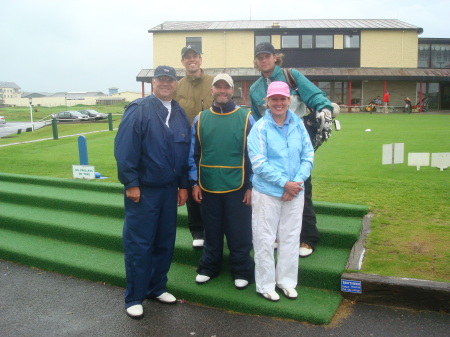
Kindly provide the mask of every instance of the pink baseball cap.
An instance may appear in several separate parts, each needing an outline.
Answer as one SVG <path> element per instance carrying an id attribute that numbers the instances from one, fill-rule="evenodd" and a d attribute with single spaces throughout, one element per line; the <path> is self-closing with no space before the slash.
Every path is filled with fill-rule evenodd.
<path id="1" fill-rule="evenodd" d="M 281 95 L 287 97 L 291 96 L 290 95 L 290 92 L 289 87 L 287 84 L 287 83 L 280 81 L 274 81 L 269 85 L 267 93 L 267 97 L 270 97 L 276 95 Z"/>

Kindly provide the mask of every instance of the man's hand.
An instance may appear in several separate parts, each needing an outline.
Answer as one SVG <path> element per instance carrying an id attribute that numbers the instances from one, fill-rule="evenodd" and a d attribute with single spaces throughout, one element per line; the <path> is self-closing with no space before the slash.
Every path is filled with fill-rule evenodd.
<path id="1" fill-rule="evenodd" d="M 192 187 L 192 195 L 194 199 L 197 203 L 201 203 L 202 201 L 202 193 L 201 188 L 197 185 Z"/>
<path id="2" fill-rule="evenodd" d="M 252 191 L 251 189 L 247 189 L 244 195 L 243 203 L 247 206 L 251 206 L 251 201 Z"/>
<path id="3" fill-rule="evenodd" d="M 289 181 L 285 184 L 284 188 L 286 192 L 290 194 L 294 197 L 298 195 L 303 189 L 301 186 L 302 182 L 297 182 Z"/>
<path id="4" fill-rule="evenodd" d="M 139 186 L 135 186 L 127 189 L 126 190 L 126 197 L 133 201 L 135 203 L 139 203 L 140 199 L 140 190 Z"/>
<path id="5" fill-rule="evenodd" d="M 188 196 L 188 190 L 186 189 L 179 189 L 178 192 L 178 206 L 182 206 L 186 203 Z"/>

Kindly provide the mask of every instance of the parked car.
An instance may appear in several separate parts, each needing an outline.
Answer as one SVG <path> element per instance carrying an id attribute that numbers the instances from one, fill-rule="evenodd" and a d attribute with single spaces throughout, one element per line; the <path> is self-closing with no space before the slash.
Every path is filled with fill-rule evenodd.
<path id="1" fill-rule="evenodd" d="M 6 124 L 6 120 L 5 120 L 4 116 L 0 116 L 0 124 L 3 124 L 1 125 Z"/>
<path id="2" fill-rule="evenodd" d="M 62 111 L 53 116 L 55 117 L 54 118 L 59 121 L 85 121 L 89 120 L 89 117 L 86 115 L 79 113 L 81 112 L 75 111 Z"/>
<path id="3" fill-rule="evenodd" d="M 98 120 L 102 119 L 106 119 L 107 118 L 107 114 L 98 112 L 96 110 L 88 109 L 86 110 L 80 110 L 79 112 L 90 117 L 92 119 Z"/>

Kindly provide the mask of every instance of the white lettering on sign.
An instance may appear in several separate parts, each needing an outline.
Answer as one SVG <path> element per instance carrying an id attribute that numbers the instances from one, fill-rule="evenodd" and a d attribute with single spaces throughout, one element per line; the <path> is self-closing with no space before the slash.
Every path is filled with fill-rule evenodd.
<path id="1" fill-rule="evenodd" d="M 361 281 L 357 281 L 347 280 L 341 279 L 341 291 L 343 292 L 358 293 L 362 293 L 362 290 Z"/>

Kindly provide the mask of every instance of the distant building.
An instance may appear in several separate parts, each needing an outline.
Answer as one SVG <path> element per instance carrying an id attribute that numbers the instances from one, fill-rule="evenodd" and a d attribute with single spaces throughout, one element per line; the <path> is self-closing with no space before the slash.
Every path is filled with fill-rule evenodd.
<path id="1" fill-rule="evenodd" d="M 111 95 L 116 94 L 118 93 L 118 88 L 116 87 L 112 87 L 108 89 L 109 91 L 109 96 L 113 96 Z"/>
<path id="2" fill-rule="evenodd" d="M 63 97 L 68 100 L 79 100 L 88 97 L 107 96 L 102 92 L 58 92 L 47 96 L 50 97 Z"/>
<path id="3" fill-rule="evenodd" d="M 21 89 L 16 83 L 12 82 L 0 82 L 0 104 L 3 105 L 5 100 L 5 99 L 16 98 L 20 98 L 21 96 Z"/>
<path id="4" fill-rule="evenodd" d="M 49 107 L 54 106 L 63 106 L 67 107 L 77 105 L 93 105 L 100 104 L 97 99 L 104 98 L 110 98 L 102 92 L 65 92 L 49 93 L 25 92 L 15 98 L 6 98 L 3 100 L 3 104 L 11 106 L 28 106 L 30 103 L 34 106 L 45 106 Z"/>
<path id="5" fill-rule="evenodd" d="M 123 92 L 117 93 L 111 96 L 116 97 L 118 97 L 123 98 L 125 102 L 131 102 L 142 97 L 142 94 L 138 92 L 129 91 L 125 91 Z M 149 95 L 149 93 L 144 94 L 147 95 Z"/>
<path id="6" fill-rule="evenodd" d="M 45 92 L 23 92 L 21 96 L 23 98 L 36 98 L 47 97 L 53 94 Z"/>
<path id="7" fill-rule="evenodd" d="M 279 20 L 203 21 L 167 21 L 152 28 L 148 32 L 153 34 L 153 55 L 154 65 L 166 64 L 175 68 L 179 78 L 184 77 L 185 71 L 180 62 L 180 50 L 187 45 L 195 45 L 203 54 L 203 70 L 213 75 L 223 72 L 230 74 L 235 81 L 236 95 L 235 99 L 238 104 L 249 104 L 249 87 L 261 75 L 253 66 L 254 48 L 259 42 L 271 42 L 276 50 L 284 54 L 283 67 L 297 69 L 318 86 L 333 101 L 347 106 L 364 105 L 388 90 L 391 92 L 391 104 L 402 105 L 405 97 L 410 97 L 415 103 L 426 97 L 431 98 L 429 108 L 440 109 L 450 109 L 450 38 L 442 39 L 418 38 L 424 29 L 399 20 L 365 19 L 343 20 Z M 155 69 L 142 69 L 135 79 L 141 82 L 144 93 L 144 83 L 150 83 Z"/>

